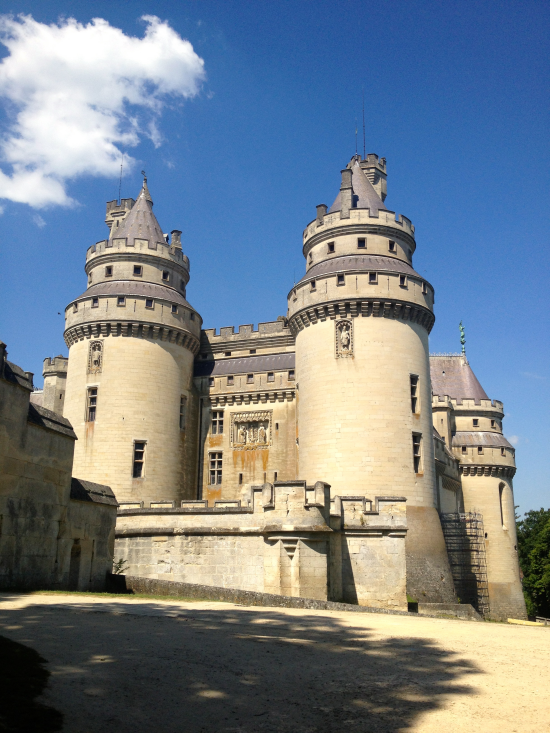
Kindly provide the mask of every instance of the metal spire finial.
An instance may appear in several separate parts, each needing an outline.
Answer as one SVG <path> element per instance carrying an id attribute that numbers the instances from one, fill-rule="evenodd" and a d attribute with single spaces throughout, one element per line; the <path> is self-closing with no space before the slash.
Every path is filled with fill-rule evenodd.
<path id="1" fill-rule="evenodd" d="M 465 346 L 466 342 L 465 335 L 465 330 L 461 321 L 459 325 L 460 335 L 460 341 L 462 349 L 462 355 L 466 356 L 466 351 Z"/>

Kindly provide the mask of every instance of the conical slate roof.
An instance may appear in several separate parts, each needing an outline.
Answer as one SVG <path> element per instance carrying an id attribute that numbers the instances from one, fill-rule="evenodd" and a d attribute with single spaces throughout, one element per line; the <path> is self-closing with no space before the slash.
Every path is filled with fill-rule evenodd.
<path id="1" fill-rule="evenodd" d="M 143 186 L 135 204 L 126 217 L 118 227 L 114 226 L 111 230 L 110 238 L 128 238 L 129 244 L 135 238 L 149 240 L 150 243 L 161 243 L 166 244 L 164 236 L 159 224 L 152 210 L 153 204 L 151 196 L 147 186 L 147 180 L 144 179 Z"/>
<path id="2" fill-rule="evenodd" d="M 465 356 L 459 355 L 455 356 L 430 356 L 430 367 L 432 387 L 432 393 L 437 396 L 447 396 L 461 404 L 463 399 L 473 399 L 477 405 L 481 399 L 488 400 L 489 398 L 471 368 Z"/>
<path id="3" fill-rule="evenodd" d="M 384 204 L 365 174 L 361 168 L 357 160 L 354 160 L 352 167 L 352 185 L 354 197 L 354 208 L 369 209 L 373 212 L 380 210 L 387 210 Z M 340 191 L 328 213 L 333 213 L 341 210 L 341 195 Z"/>

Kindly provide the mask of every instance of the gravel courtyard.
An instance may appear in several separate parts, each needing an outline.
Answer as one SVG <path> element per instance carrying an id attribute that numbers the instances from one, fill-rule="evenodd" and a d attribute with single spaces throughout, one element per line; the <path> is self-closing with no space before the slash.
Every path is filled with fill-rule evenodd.
<path id="1" fill-rule="evenodd" d="M 538 733 L 550 731 L 550 629 L 414 617 L 322 611 L 307 611 L 237 606 L 229 603 L 161 601 L 140 598 L 47 594 L 0 594 L 0 632 L 20 655 L 20 643 L 43 657 L 51 674 L 46 689 L 36 701 L 52 709 L 52 720 L 61 713 L 64 721 L 39 730 L 73 733 L 118 733 L 150 731 L 157 733 L 317 733 L 418 731 L 422 733 Z"/>

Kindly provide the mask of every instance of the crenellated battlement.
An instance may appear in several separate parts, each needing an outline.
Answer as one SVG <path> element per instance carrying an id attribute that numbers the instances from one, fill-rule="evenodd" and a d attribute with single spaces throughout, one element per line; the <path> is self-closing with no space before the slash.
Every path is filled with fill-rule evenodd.
<path id="1" fill-rule="evenodd" d="M 68 366 L 68 358 L 61 355 L 54 357 L 45 357 L 43 364 L 43 375 L 46 376 L 46 374 L 66 373 Z"/>
<path id="2" fill-rule="evenodd" d="M 340 212 L 326 213 L 320 216 L 308 224 L 303 233 L 303 240 L 305 245 L 306 240 L 315 234 L 331 229 L 336 226 L 349 227 L 357 224 L 389 227 L 408 235 L 414 240 L 415 228 L 410 219 L 403 215 L 399 215 L 393 211 L 385 210 L 357 209 L 351 209 L 348 218 L 341 218 Z"/>
<path id="3" fill-rule="evenodd" d="M 151 244 L 148 240 L 135 238 L 131 241 L 127 238 L 115 238 L 110 240 L 101 240 L 90 246 L 86 252 L 86 266 L 87 268 L 99 258 L 118 256 L 122 254 L 132 257 L 138 253 L 141 255 L 147 255 L 159 258 L 163 258 L 182 265 L 187 272 L 189 272 L 190 266 L 188 257 L 182 252 L 180 239 L 176 244 L 171 244 L 167 241 L 160 242 Z"/>

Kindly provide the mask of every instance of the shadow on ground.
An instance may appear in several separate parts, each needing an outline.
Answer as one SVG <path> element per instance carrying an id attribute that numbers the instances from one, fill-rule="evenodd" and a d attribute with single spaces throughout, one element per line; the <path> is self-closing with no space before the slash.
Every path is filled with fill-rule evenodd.
<path id="1" fill-rule="evenodd" d="M 0 635 L 0 731 L 12 733 L 53 733 L 62 729 L 62 715 L 59 711 L 37 702 L 35 698 L 42 694 L 46 686 L 50 672 L 43 666 L 45 661 L 35 650 Z"/>
<path id="2" fill-rule="evenodd" d="M 468 677 L 479 672 L 474 664 L 425 639 L 382 636 L 374 632 L 365 618 L 360 626 L 352 619 L 308 614 L 288 615 L 273 609 L 182 609 L 145 602 L 131 608 L 115 602 L 101 609 L 83 602 L 78 610 L 41 606 L 37 597 L 36 605 L 16 612 L 0 607 L 0 628 L 13 639 L 35 648 L 48 659 L 52 677 L 45 701 L 65 714 L 64 733 L 152 731 L 159 733 L 270 733 L 332 733 L 353 732 L 392 733 L 409 730 L 423 713 L 435 710 L 454 697 L 473 693 Z"/>

